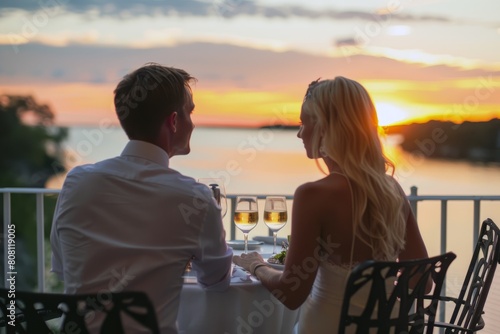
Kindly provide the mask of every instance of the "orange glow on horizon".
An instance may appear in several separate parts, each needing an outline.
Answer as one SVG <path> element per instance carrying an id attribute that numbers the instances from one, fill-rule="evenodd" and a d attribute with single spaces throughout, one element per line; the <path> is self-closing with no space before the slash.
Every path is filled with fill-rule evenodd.
<path id="1" fill-rule="evenodd" d="M 67 126 L 85 124 L 98 124 L 104 121 L 118 124 L 113 105 L 113 91 L 116 85 L 104 84 L 72 83 L 57 84 L 49 84 L 13 85 L 0 85 L 0 94 L 15 95 L 32 95 L 39 104 L 46 104 L 51 108 L 55 115 L 55 124 Z"/>
<path id="2" fill-rule="evenodd" d="M 424 96 L 424 90 L 417 91 L 415 85 L 410 82 L 397 83 L 385 82 L 376 83 L 372 82 L 367 84 L 376 105 L 380 125 L 385 126 L 418 122 L 422 123 L 431 120 L 451 121 L 457 123 L 465 121 L 487 121 L 494 118 L 500 118 L 500 103 L 496 94 L 475 104 L 468 103 L 467 97 L 471 97 L 474 92 L 459 96 L 459 90 L 452 92 L 460 98 L 456 102 L 452 99 L 446 101 L 439 89 L 434 88 L 429 96 Z M 225 90 L 195 89 L 193 93 L 196 107 L 193 114 L 193 120 L 197 126 L 243 126 L 250 127 L 281 124 L 290 125 L 297 125 L 302 101 L 295 91 L 289 87 L 283 90 L 269 91 L 247 90 L 227 88 Z M 78 125 L 97 125 L 102 122 L 118 124 L 113 105 L 113 91 L 116 84 L 66 83 L 31 83 L 33 84 L 0 85 L 0 94 L 31 95 L 41 104 L 48 104 L 56 115 L 56 124 L 65 126 Z M 471 85 L 465 85 L 464 81 L 456 80 L 455 87 L 470 89 Z M 483 88 L 481 93 L 485 94 L 494 88 Z"/>
<path id="3" fill-rule="evenodd" d="M 427 82 L 403 80 L 384 80 L 380 81 L 370 80 L 363 82 L 373 99 L 376 106 L 380 125 L 383 126 L 414 123 L 424 123 L 431 120 L 448 121 L 459 123 L 466 121 L 478 122 L 483 121 L 488 121 L 495 118 L 500 118 L 500 95 L 495 93 L 500 89 L 500 82 L 489 75 L 489 77 L 479 77 L 475 79 L 464 79 L 458 78 L 454 80 L 432 81 Z"/>
<path id="4" fill-rule="evenodd" d="M 194 114 L 199 116 L 200 120 L 205 119 L 209 119 L 225 123 L 237 123 L 254 126 L 285 124 L 296 124 L 299 118 L 301 103 L 294 95 L 278 92 L 256 91 L 234 91 L 222 92 L 206 91 L 200 90 L 195 93 L 195 102 L 196 106 Z"/>

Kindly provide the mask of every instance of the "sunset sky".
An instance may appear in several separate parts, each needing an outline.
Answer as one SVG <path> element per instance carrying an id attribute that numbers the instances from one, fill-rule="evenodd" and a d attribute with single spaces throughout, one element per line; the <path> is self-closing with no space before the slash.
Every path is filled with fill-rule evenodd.
<path id="1" fill-rule="evenodd" d="M 489 120 L 500 115 L 500 0 L 419 0 L 363 0 L 346 1 L 334 0 L 265 0 L 257 1 L 235 0 L 114 1 L 7 0 L 0 3 L 0 94 L 31 94 L 41 103 L 49 104 L 55 112 L 57 124 L 98 124 L 102 122 L 116 122 L 112 101 L 112 91 L 123 75 L 149 61 L 183 68 L 199 79 L 194 88 L 196 124 L 239 125 L 250 126 L 297 122 L 303 95 L 309 82 L 319 77 L 328 78 L 343 75 L 359 81 L 367 87 L 376 103 L 381 124 L 445 119 L 460 122 L 466 120 Z"/>

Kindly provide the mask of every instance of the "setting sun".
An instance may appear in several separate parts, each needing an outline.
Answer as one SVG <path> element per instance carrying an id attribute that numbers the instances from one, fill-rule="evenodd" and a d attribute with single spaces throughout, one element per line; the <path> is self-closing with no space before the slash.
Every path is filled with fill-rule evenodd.
<path id="1" fill-rule="evenodd" d="M 407 120 L 409 117 L 409 113 L 399 106 L 395 104 L 391 103 L 383 102 L 375 103 L 376 106 L 379 123 L 380 126 L 386 126 L 395 124 Z"/>

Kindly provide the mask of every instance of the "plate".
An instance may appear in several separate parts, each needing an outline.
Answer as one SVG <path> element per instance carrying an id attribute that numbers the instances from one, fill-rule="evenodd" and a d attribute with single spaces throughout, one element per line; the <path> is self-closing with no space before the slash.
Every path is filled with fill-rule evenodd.
<path id="1" fill-rule="evenodd" d="M 256 241 L 261 241 L 265 243 L 265 244 L 274 245 L 274 240 L 273 236 L 256 236 L 252 239 Z M 277 247 L 281 248 L 281 245 L 284 243 L 282 242 L 287 242 L 287 238 L 279 237 L 277 239 Z"/>
<path id="2" fill-rule="evenodd" d="M 227 245 L 234 249 L 235 250 L 244 250 L 244 240 L 230 240 L 232 241 L 227 241 Z M 248 240 L 248 250 L 254 250 L 258 248 L 260 248 L 258 247 L 264 243 L 260 241 L 259 241 Z"/>
<path id="3" fill-rule="evenodd" d="M 283 271 L 284 269 L 284 265 L 280 264 L 273 263 L 269 262 L 269 259 L 266 259 L 267 264 L 273 268 Z"/>

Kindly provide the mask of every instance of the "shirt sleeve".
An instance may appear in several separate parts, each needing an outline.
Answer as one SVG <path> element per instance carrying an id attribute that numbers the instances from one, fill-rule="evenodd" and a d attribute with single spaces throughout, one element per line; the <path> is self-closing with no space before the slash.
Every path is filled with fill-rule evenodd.
<path id="1" fill-rule="evenodd" d="M 204 224 L 201 229 L 199 240 L 199 257 L 195 257 L 192 262 L 193 268 L 196 272 L 198 281 L 201 286 L 207 290 L 222 291 L 228 288 L 231 277 L 231 270 L 233 253 L 231 248 L 228 248 L 225 239 L 225 231 L 223 227 L 220 209 L 217 208 L 215 203 L 210 203 Z"/>

